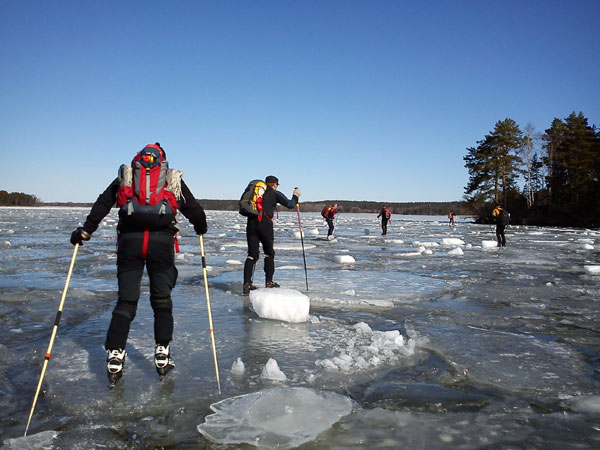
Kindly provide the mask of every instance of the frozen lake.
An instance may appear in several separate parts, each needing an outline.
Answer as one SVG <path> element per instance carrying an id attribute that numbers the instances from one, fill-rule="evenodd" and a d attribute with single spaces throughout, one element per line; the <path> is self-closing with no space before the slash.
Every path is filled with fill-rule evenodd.
<path id="1" fill-rule="evenodd" d="M 327 226 L 319 214 L 302 214 L 309 289 L 307 293 L 297 212 L 280 212 L 275 224 L 276 281 L 311 298 L 308 322 L 290 323 L 260 318 L 242 296 L 242 265 L 246 257 L 245 218 L 234 212 L 208 211 L 209 231 L 204 240 L 222 393 L 217 391 L 207 318 L 199 240 L 184 217 L 177 263 L 180 278 L 174 292 L 175 336 L 171 346 L 176 368 L 161 383 L 153 367 L 153 318 L 148 299 L 147 278 L 128 343 L 125 374 L 115 389 L 108 390 L 103 343 L 116 297 L 116 210 L 111 213 L 78 255 L 44 384 L 27 437 L 22 438 L 72 254 L 69 234 L 86 219 L 88 208 L 0 208 L 0 362 L 0 440 L 8 448 L 155 448 L 238 448 L 244 442 L 311 449 L 363 447 L 421 449 L 534 448 L 600 448 L 600 231 L 594 230 L 508 226 L 506 248 L 493 247 L 494 227 L 461 221 L 449 229 L 446 217 L 394 216 L 384 240 L 376 215 L 339 214 L 333 241 L 325 240 Z M 263 286 L 262 258 L 256 269 L 255 284 Z M 278 370 L 269 372 L 266 365 L 272 359 Z"/>

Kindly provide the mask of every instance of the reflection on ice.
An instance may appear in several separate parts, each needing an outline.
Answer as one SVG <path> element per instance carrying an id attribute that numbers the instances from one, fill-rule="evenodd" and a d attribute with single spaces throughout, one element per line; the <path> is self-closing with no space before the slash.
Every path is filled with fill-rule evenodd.
<path id="1" fill-rule="evenodd" d="M 214 414 L 207 416 L 204 423 L 198 425 L 198 431 L 214 442 L 221 444 L 248 444 L 260 447 L 288 449 L 313 440 L 322 432 L 330 427 L 352 411 L 352 403 L 347 397 L 331 392 L 297 387 L 295 388 L 274 388 L 226 399 L 210 406 Z"/>

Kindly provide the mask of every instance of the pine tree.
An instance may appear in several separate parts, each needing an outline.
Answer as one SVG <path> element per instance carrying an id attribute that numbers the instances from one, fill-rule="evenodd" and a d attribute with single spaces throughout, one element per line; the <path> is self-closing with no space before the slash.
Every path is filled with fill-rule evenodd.
<path id="1" fill-rule="evenodd" d="M 581 112 L 577 115 L 574 111 L 562 122 L 555 120 L 552 128 L 546 131 L 547 141 L 552 144 L 552 158 L 547 160 L 551 165 L 548 178 L 552 196 L 552 205 L 554 213 L 563 216 L 561 222 L 567 221 L 572 224 L 583 225 L 598 225 L 598 207 L 600 191 L 600 137 L 595 128 L 588 125 L 588 121 Z"/>
<path id="2" fill-rule="evenodd" d="M 508 118 L 496 123 L 493 131 L 482 140 L 477 142 L 477 147 L 467 148 L 468 154 L 463 158 L 469 173 L 469 182 L 465 189 L 465 197 L 471 203 L 493 200 L 494 202 L 506 204 L 508 191 L 515 188 L 518 175 L 522 172 L 520 165 L 522 161 L 518 154 L 524 142 L 523 134 L 515 120 Z"/>

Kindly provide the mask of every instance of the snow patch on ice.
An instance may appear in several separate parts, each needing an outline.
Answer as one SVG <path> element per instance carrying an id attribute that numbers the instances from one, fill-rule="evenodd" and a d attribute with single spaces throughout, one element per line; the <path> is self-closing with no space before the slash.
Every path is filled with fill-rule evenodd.
<path id="1" fill-rule="evenodd" d="M 456 247 L 448 252 L 447 254 L 451 256 L 459 256 L 464 255 L 464 254 L 463 250 L 459 247 Z"/>

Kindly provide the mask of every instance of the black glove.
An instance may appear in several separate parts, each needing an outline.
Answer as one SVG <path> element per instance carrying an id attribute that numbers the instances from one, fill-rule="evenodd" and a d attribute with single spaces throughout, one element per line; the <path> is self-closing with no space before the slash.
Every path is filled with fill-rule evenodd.
<path id="1" fill-rule="evenodd" d="M 91 237 L 92 236 L 81 227 L 79 227 L 74 231 L 73 231 L 71 235 L 70 241 L 73 245 L 80 244 L 78 245 L 83 245 L 83 240 L 88 241 Z"/>
<path id="2" fill-rule="evenodd" d="M 207 224 L 205 220 L 203 223 L 194 225 L 194 229 L 198 236 L 199 235 L 204 235 L 207 231 Z"/>

